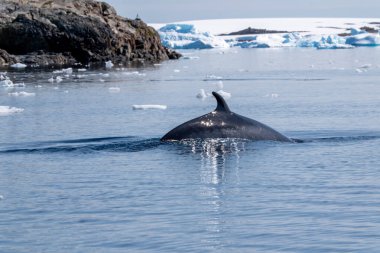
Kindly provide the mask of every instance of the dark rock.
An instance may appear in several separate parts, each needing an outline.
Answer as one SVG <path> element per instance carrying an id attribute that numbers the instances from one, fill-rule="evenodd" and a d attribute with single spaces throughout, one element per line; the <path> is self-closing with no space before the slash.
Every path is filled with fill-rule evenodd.
<path id="1" fill-rule="evenodd" d="M 262 29 L 258 29 L 249 27 L 246 29 L 244 29 L 240 31 L 228 33 L 229 34 L 220 34 L 220 36 L 224 36 L 239 35 L 248 35 L 261 34 L 265 34 L 282 33 L 290 33 L 287 31 L 280 31 L 272 30 Z"/>
<path id="2" fill-rule="evenodd" d="M 2 66 L 16 63 L 17 61 L 16 57 L 12 55 L 10 55 L 7 51 L 0 49 L 0 66 Z"/>
<path id="3" fill-rule="evenodd" d="M 359 28 L 361 29 L 359 30 L 365 31 L 369 33 L 377 33 L 380 31 L 372 27 L 364 26 Z"/>
<path id="4" fill-rule="evenodd" d="M 180 54 L 170 51 L 162 46 L 158 33 L 139 19 L 135 20 L 128 19 L 118 16 L 114 8 L 108 4 L 91 0 L 57 0 L 53 1 L 41 0 L 28 1 L 6 0 L 0 0 L 0 48 L 5 50 L 9 53 L 19 56 L 20 60 L 26 63 L 42 65 L 69 65 L 78 62 L 84 64 L 104 62 L 110 60 L 116 63 L 124 63 L 143 60 L 158 61 L 169 59 L 177 59 Z"/>

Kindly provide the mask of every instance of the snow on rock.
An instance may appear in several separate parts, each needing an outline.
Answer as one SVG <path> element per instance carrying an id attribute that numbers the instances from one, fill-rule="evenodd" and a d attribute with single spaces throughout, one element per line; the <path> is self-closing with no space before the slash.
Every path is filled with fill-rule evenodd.
<path id="1" fill-rule="evenodd" d="M 22 63 L 17 63 L 15 64 L 10 65 L 10 67 L 15 68 L 25 68 L 28 66 Z"/>
<path id="2" fill-rule="evenodd" d="M 224 39 L 215 36 L 208 32 L 202 32 L 197 29 L 194 25 L 188 24 L 168 24 L 158 30 L 162 42 L 164 46 L 174 49 L 199 49 L 222 48 L 229 48 L 229 46 Z"/>
<path id="3" fill-rule="evenodd" d="M 154 105 L 148 104 L 146 105 L 132 105 L 133 110 L 141 110 L 154 109 L 158 109 L 163 110 L 167 109 L 167 106 L 165 105 Z"/>
<path id="4" fill-rule="evenodd" d="M 24 109 L 23 108 L 19 108 L 7 106 L 0 106 L 0 116 L 7 116 L 15 113 L 19 113 L 24 111 Z"/>

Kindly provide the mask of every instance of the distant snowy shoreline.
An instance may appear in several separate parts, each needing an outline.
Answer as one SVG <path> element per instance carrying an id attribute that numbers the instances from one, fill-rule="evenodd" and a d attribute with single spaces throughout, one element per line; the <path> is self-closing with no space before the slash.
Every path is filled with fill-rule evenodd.
<path id="1" fill-rule="evenodd" d="M 359 46 L 376 46 L 380 45 L 380 37 L 379 33 L 380 25 L 380 18 L 256 18 L 253 19 L 228 19 L 198 20 L 177 22 L 169 24 L 151 24 L 159 33 L 163 44 L 168 47 L 174 49 L 198 49 L 238 47 L 247 48 L 295 47 L 314 47 L 320 49 L 342 49 L 351 48 Z M 285 33 L 278 33 L 252 34 L 225 36 L 220 35 L 241 31 L 248 28 L 276 31 L 290 31 Z"/>

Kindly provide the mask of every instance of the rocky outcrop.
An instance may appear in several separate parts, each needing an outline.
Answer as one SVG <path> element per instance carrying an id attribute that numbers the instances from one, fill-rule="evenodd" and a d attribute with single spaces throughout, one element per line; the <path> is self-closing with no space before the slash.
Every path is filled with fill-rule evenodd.
<path id="1" fill-rule="evenodd" d="M 0 64 L 13 62 L 12 54 L 18 60 L 24 60 L 27 64 L 46 65 L 71 65 L 77 62 L 84 64 L 99 63 L 110 60 L 119 63 L 127 63 L 135 61 L 158 61 L 179 58 L 179 54 L 169 50 L 161 45 L 159 36 L 155 30 L 139 19 L 135 20 L 128 19 L 118 16 L 113 7 L 106 3 L 89 0 L 34 0 L 30 1 L 16 0 L 0 0 L 0 49 L 5 50 L 0 52 Z"/>

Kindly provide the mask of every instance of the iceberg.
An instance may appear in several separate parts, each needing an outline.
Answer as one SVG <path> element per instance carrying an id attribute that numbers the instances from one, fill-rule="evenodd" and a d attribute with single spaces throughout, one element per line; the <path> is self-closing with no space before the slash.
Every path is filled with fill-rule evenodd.
<path id="1" fill-rule="evenodd" d="M 352 47 L 354 46 L 345 44 L 346 40 L 344 38 L 337 35 L 330 35 L 326 36 L 316 35 L 308 35 L 298 39 L 297 44 L 298 47 L 314 47 L 318 49 L 341 49 L 354 48 Z"/>
<path id="2" fill-rule="evenodd" d="M 380 35 L 378 34 L 373 34 L 365 32 L 364 33 L 360 33 L 358 34 L 354 33 L 354 35 L 347 37 L 345 43 L 354 46 L 379 46 L 380 44 Z"/>
<path id="3" fill-rule="evenodd" d="M 230 48 L 226 41 L 222 39 L 215 36 L 208 32 L 202 32 L 197 29 L 194 25 L 188 24 L 168 24 L 158 30 L 162 42 L 164 46 L 174 49 L 200 49 L 223 48 Z"/>

